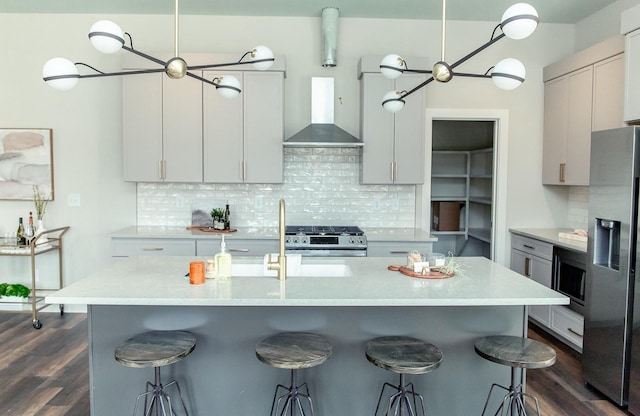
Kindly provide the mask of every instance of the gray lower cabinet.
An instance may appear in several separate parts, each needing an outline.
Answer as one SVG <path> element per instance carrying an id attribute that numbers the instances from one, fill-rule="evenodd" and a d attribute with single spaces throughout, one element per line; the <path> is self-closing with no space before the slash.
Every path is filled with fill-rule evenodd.
<path id="1" fill-rule="evenodd" d="M 139 239 L 121 238 L 112 238 L 112 257 L 147 256 L 194 256 L 196 253 L 196 241 L 192 239 L 171 239 L 143 238 Z"/>
<path id="2" fill-rule="evenodd" d="M 546 287 L 552 288 L 552 266 L 553 246 L 550 244 L 520 236 L 512 235 L 511 265 L 511 269 L 541 284 Z M 551 320 L 551 307 L 547 305 L 531 305 L 529 308 L 529 316 L 542 325 L 549 327 Z"/>
<path id="3" fill-rule="evenodd" d="M 277 253 L 279 248 L 278 240 L 269 240 L 237 239 L 225 238 L 226 248 L 229 253 L 233 256 L 263 256 L 269 253 Z M 196 256 L 213 256 L 220 251 L 220 239 L 209 239 L 205 240 L 201 239 L 196 241 Z"/>
<path id="4" fill-rule="evenodd" d="M 553 244 L 515 234 L 512 234 L 511 265 L 511 269 L 547 287 L 552 288 L 553 264 Z M 584 322 L 584 317 L 564 306 L 560 305 L 547 306 L 541 305 L 529 305 L 529 317 L 536 323 L 547 329 L 576 350 L 581 351 Z"/>
<path id="5" fill-rule="evenodd" d="M 418 242 L 396 241 L 374 241 L 376 242 L 369 241 L 367 249 L 367 257 L 401 257 L 406 259 L 411 250 L 416 250 L 425 253 L 431 253 L 433 244 L 430 242 Z"/>

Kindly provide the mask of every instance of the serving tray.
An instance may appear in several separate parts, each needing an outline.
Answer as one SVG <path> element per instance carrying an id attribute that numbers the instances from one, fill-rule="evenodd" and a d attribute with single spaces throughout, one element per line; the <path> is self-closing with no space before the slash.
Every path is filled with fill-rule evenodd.
<path id="1" fill-rule="evenodd" d="M 388 270 L 394 271 L 398 271 L 403 274 L 411 277 L 425 279 L 443 279 L 453 277 L 456 273 L 447 274 L 449 273 L 443 273 L 434 269 L 436 268 L 431 268 L 432 271 L 428 272 L 424 274 L 415 272 L 411 269 L 405 266 L 395 265 L 389 265 Z"/>

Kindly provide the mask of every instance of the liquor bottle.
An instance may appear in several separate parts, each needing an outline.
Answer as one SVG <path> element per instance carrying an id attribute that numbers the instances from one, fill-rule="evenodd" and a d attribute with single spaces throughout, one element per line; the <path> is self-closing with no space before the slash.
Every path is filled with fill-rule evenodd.
<path id="1" fill-rule="evenodd" d="M 229 204 L 226 204 L 226 206 L 223 217 L 224 225 L 224 229 L 230 229 L 230 213 Z"/>
<path id="2" fill-rule="evenodd" d="M 24 232 L 25 239 L 27 244 L 29 244 L 33 238 L 35 234 L 35 230 L 33 220 L 32 212 L 29 212 L 29 219 Z"/>
<path id="3" fill-rule="evenodd" d="M 24 233 L 25 229 L 24 231 L 23 219 L 21 216 L 19 219 L 19 223 L 18 228 L 16 234 L 16 241 L 17 245 L 26 245 L 26 239 Z"/>

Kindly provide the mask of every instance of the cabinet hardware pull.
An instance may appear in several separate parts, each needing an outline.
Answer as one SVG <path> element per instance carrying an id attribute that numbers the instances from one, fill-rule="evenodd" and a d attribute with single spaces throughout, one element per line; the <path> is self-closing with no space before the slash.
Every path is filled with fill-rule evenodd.
<path id="1" fill-rule="evenodd" d="M 565 169 L 566 165 L 565 163 L 561 163 L 560 166 L 559 177 L 559 181 L 561 182 L 565 182 Z"/>
<path id="2" fill-rule="evenodd" d="M 393 161 L 390 165 L 390 179 L 392 183 L 394 180 L 394 164 Z"/>
<path id="3" fill-rule="evenodd" d="M 146 251 L 162 251 L 165 249 L 161 247 L 156 247 L 154 248 L 144 248 L 141 250 Z"/>
<path id="4" fill-rule="evenodd" d="M 245 248 L 231 248 L 227 250 L 231 252 L 249 252 L 249 249 Z"/>
<path id="5" fill-rule="evenodd" d="M 163 180 L 166 179 L 166 160 L 160 160 L 159 163 L 159 179 Z"/>
<path id="6" fill-rule="evenodd" d="M 390 250 L 390 254 L 408 254 L 409 252 L 410 251 L 404 250 Z"/>
<path id="7" fill-rule="evenodd" d="M 523 243 L 523 247 L 533 250 L 535 250 L 535 247 L 533 246 L 528 245 L 524 244 Z"/>
<path id="8" fill-rule="evenodd" d="M 397 178 L 397 164 L 395 161 L 393 164 L 393 182 L 396 182 Z"/>
<path id="9" fill-rule="evenodd" d="M 531 259 L 528 257 L 526 257 L 525 260 L 525 275 L 526 277 L 530 277 L 530 263 Z"/>
<path id="10" fill-rule="evenodd" d="M 567 328 L 569 332 L 570 332 L 581 338 L 583 338 L 583 334 L 581 334 L 573 329 L 569 327 L 570 328 Z"/>

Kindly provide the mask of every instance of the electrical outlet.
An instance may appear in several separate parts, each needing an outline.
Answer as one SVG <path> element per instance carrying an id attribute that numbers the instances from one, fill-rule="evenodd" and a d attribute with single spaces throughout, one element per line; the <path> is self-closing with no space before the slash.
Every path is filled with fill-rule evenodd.
<path id="1" fill-rule="evenodd" d="M 397 198 L 393 198 L 391 202 L 391 209 L 394 211 L 398 211 L 399 209 L 399 200 Z"/>
<path id="2" fill-rule="evenodd" d="M 255 210 L 262 210 L 264 207 L 264 199 L 262 195 L 256 195 L 254 198 L 254 206 Z"/>
<path id="3" fill-rule="evenodd" d="M 67 205 L 70 207 L 79 207 L 81 204 L 81 199 L 80 194 L 68 194 L 67 197 Z"/>
<path id="4" fill-rule="evenodd" d="M 177 195 L 175 199 L 176 207 L 179 208 L 183 208 L 184 206 L 184 197 L 180 195 Z"/>
<path id="5" fill-rule="evenodd" d="M 376 211 L 380 211 L 381 209 L 381 202 L 379 198 L 375 198 L 373 202 L 373 210 Z"/>

